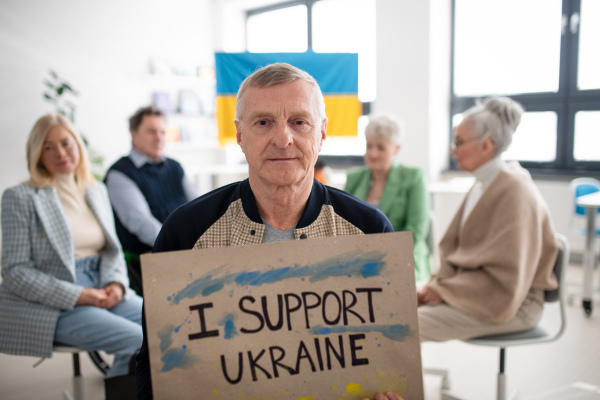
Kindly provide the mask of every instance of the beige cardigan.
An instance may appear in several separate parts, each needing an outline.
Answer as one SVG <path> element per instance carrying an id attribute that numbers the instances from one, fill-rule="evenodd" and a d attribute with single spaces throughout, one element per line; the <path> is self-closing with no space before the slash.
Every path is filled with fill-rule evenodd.
<path id="1" fill-rule="evenodd" d="M 557 281 L 552 271 L 557 254 L 553 228 L 546 204 L 527 171 L 516 164 L 502 170 L 485 191 L 460 229 L 460 220 L 465 205 L 464 201 L 440 243 L 441 267 L 427 285 L 437 292 L 446 304 L 481 319 L 494 323 L 503 323 L 514 317 L 531 288 L 553 289 L 557 287 Z"/>

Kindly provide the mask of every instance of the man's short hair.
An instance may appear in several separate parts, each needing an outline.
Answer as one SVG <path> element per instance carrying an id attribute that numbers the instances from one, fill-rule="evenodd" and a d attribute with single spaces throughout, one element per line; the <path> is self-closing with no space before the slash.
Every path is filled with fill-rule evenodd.
<path id="1" fill-rule="evenodd" d="M 236 116 L 236 120 L 239 121 L 241 117 L 241 113 L 243 105 L 243 97 L 247 89 L 252 87 L 265 88 L 279 84 L 292 82 L 298 79 L 302 79 L 311 84 L 313 88 L 316 104 L 320 113 L 320 120 L 326 119 L 325 104 L 322 92 L 316 80 L 308 73 L 298 68 L 286 63 L 275 63 L 260 68 L 247 77 L 241 84 L 237 94 L 235 110 Z"/>
<path id="2" fill-rule="evenodd" d="M 144 116 L 159 116 L 164 117 L 164 113 L 159 109 L 153 106 L 146 106 L 148 107 L 143 107 L 137 110 L 134 115 L 130 117 L 129 121 L 129 125 L 130 131 L 137 131 L 142 122 Z"/>

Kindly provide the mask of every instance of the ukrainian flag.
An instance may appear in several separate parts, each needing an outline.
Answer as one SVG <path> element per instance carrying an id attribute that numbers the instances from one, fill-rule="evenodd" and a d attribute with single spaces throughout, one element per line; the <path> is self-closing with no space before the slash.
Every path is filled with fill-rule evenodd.
<path id="1" fill-rule="evenodd" d="M 362 106 L 358 99 L 358 54 L 350 53 L 315 53 L 310 51 L 305 53 L 215 53 L 217 96 L 216 110 L 220 145 L 236 142 L 236 135 L 234 123 L 236 94 L 242 81 L 258 68 L 277 62 L 283 62 L 288 63 L 307 72 L 316 79 L 323 93 L 326 106 L 326 114 L 329 120 L 327 130 L 327 136 L 357 136 L 357 121 L 362 112 Z"/>

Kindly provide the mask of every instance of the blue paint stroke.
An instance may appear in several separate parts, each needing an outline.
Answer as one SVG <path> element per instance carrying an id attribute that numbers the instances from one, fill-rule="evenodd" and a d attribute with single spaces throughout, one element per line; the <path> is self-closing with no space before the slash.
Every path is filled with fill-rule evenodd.
<path id="1" fill-rule="evenodd" d="M 228 314 L 220 321 L 217 324 L 221 326 L 224 326 L 224 338 L 227 339 L 231 339 L 235 336 L 239 334 L 234 324 L 235 316 L 234 314 Z"/>
<path id="2" fill-rule="evenodd" d="M 333 333 L 337 333 L 356 332 L 361 333 L 374 332 L 378 332 L 382 334 L 386 337 L 397 342 L 403 342 L 406 337 L 410 335 L 410 327 L 407 325 L 395 324 L 397 325 L 373 325 L 351 326 L 338 326 L 328 327 L 321 325 L 317 325 L 310 329 L 310 333 L 316 335 L 323 335 Z"/>
<path id="3" fill-rule="evenodd" d="M 310 282 L 321 281 L 333 277 L 339 277 L 343 276 L 359 278 L 366 278 L 379 276 L 385 264 L 382 260 L 387 254 L 381 251 L 373 251 L 366 253 L 354 251 L 313 265 L 285 267 L 264 272 L 256 271 L 243 272 L 225 275 L 219 278 L 213 278 L 213 275 L 207 275 L 193 281 L 180 291 L 175 293 L 169 301 L 173 305 L 177 305 L 183 299 L 188 298 L 192 299 L 198 296 L 208 296 L 223 289 L 226 285 L 235 284 L 239 286 L 258 286 L 295 278 L 308 278 Z M 216 274 L 226 266 L 222 266 L 211 272 Z"/>
<path id="4" fill-rule="evenodd" d="M 171 345 L 173 341 L 172 338 L 172 334 L 176 328 L 172 325 L 170 324 L 166 324 L 162 329 L 157 332 L 157 335 L 160 340 L 160 346 L 159 346 L 162 353 L 164 353 Z"/>
<path id="5" fill-rule="evenodd" d="M 189 366 L 193 364 L 193 358 L 187 352 L 187 348 L 185 344 L 181 348 L 169 349 L 161 358 L 163 365 L 161 372 L 167 372 L 175 368 L 180 368 L 184 369 Z"/>

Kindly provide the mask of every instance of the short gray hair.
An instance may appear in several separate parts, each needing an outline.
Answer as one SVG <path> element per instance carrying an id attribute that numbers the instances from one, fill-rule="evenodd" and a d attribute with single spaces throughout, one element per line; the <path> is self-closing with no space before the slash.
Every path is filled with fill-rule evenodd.
<path id="1" fill-rule="evenodd" d="M 316 80 L 308 73 L 298 68 L 286 63 L 275 63 L 260 68 L 247 77 L 241 84 L 237 94 L 235 108 L 236 120 L 240 121 L 243 105 L 243 97 L 247 89 L 252 87 L 265 88 L 283 83 L 289 83 L 301 78 L 312 85 L 316 104 L 319 110 L 321 121 L 326 118 L 324 97 Z"/>
<path id="2" fill-rule="evenodd" d="M 365 129 L 365 138 L 385 138 L 395 145 L 402 145 L 404 138 L 404 128 L 402 122 L 391 115 L 382 114 L 369 117 L 369 122 Z"/>
<path id="3" fill-rule="evenodd" d="M 507 97 L 490 97 L 470 108 L 463 113 L 463 121 L 473 121 L 481 141 L 489 137 L 495 145 L 495 152 L 497 156 L 508 148 L 512 141 L 512 137 L 520 122 L 524 110 L 521 104 Z"/>

